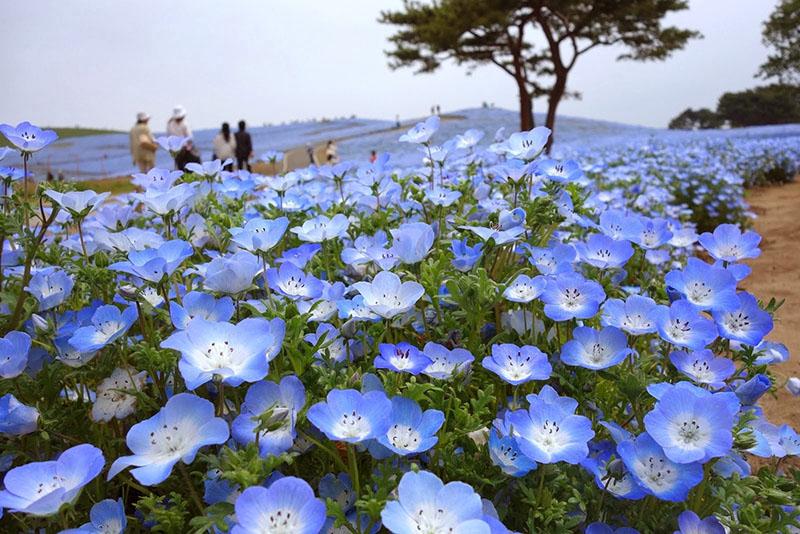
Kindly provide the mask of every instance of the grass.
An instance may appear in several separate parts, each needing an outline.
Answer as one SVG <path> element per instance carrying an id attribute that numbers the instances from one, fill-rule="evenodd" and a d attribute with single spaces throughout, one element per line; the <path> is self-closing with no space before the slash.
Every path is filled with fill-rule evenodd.
<path id="1" fill-rule="evenodd" d="M 78 137 L 117 133 L 121 133 L 120 131 L 114 130 L 92 128 L 70 127 L 44 127 L 41 129 L 51 129 L 57 132 L 59 139 L 74 137 Z M 11 146 L 11 144 L 6 140 L 4 136 L 0 135 L 0 147 L 7 146 Z"/>
<path id="2" fill-rule="evenodd" d="M 135 186 L 131 182 L 131 176 L 122 176 L 92 180 L 78 181 L 74 182 L 76 190 L 85 190 L 90 189 L 98 193 L 109 192 L 114 195 L 129 193 L 135 190 Z"/>

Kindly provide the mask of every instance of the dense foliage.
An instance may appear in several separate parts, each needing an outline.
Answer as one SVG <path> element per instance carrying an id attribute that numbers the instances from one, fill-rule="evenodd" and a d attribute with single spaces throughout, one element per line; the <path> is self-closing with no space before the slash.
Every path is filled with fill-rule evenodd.
<path id="1" fill-rule="evenodd" d="M 770 48 L 770 53 L 765 63 L 761 65 L 759 74 L 765 78 L 775 78 L 786 84 L 800 84 L 800 0 L 780 0 L 775 10 L 764 24 L 762 35 L 764 44 Z"/>
<path id="2" fill-rule="evenodd" d="M 789 357 L 784 346 L 766 339 L 780 304 L 738 288 L 750 272 L 744 261 L 759 255 L 759 236 L 738 226 L 699 220 L 679 194 L 727 194 L 720 203 L 742 207 L 741 182 L 725 179 L 715 192 L 701 190 L 746 158 L 711 146 L 620 149 L 577 160 L 556 161 L 541 156 L 550 132 L 544 127 L 499 138 L 487 147 L 477 129 L 435 146 L 438 118 L 432 117 L 400 137 L 421 150 L 422 166 L 393 167 L 388 153 L 369 164 L 346 162 L 270 176 L 222 171 L 223 161 L 194 164 L 185 172 L 157 169 L 133 178 L 140 191 L 112 198 L 90 191 L 26 190 L 26 170 L 3 168 L 0 386 L 2 531 L 123 532 L 127 526 L 161 532 L 387 532 L 402 533 L 611 532 L 623 526 L 642 532 L 722 532 L 723 525 L 744 532 L 780 532 L 797 525 L 800 475 L 784 458 L 800 454 L 800 438 L 791 426 L 769 424 L 758 406 L 759 398 L 777 386 L 769 366 Z M 25 123 L 0 129 L 29 161 L 56 136 Z M 185 139 L 161 138 L 163 148 L 176 151 Z"/>

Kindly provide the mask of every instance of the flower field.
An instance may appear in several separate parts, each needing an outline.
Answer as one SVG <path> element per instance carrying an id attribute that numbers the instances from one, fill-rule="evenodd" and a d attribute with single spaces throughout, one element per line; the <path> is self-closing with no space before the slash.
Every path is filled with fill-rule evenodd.
<path id="1" fill-rule="evenodd" d="M 160 168 L 133 177 L 138 192 L 122 195 L 70 190 L 69 184 L 29 186 L 28 163 L 44 158 L 56 134 L 25 123 L 0 129 L 23 161 L 23 167 L 1 167 L 3 206 L 0 230 L 0 473 L 0 530 L 10 532 L 133 532 L 336 533 L 677 532 L 796 532 L 800 525 L 799 434 L 790 426 L 769 422 L 758 403 L 778 387 L 800 394 L 800 381 L 779 379 L 770 367 L 789 358 L 788 349 L 770 336 L 781 302 L 743 289 L 751 270 L 744 262 L 760 256 L 761 237 L 749 228 L 753 215 L 744 199 L 744 187 L 790 183 L 800 167 L 800 134 L 792 128 L 751 136 L 726 133 L 651 136 L 644 128 L 604 143 L 569 141 L 549 156 L 543 152 L 551 131 L 541 127 L 509 135 L 490 127 L 460 131 L 433 116 L 400 135 L 380 130 L 378 138 L 342 143 L 343 154 L 368 154 L 367 147 L 384 138 L 389 149 L 371 163 L 348 161 L 271 176 L 222 170 L 224 161 L 192 164 L 186 173 Z M 164 161 L 187 140 L 161 137 Z"/>

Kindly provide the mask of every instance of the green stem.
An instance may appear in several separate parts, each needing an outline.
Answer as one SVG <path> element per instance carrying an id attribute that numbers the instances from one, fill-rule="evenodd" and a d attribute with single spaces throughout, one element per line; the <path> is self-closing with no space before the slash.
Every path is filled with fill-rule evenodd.
<path id="1" fill-rule="evenodd" d="M 199 496 L 195 488 L 185 464 L 180 460 L 177 465 L 180 472 L 189 490 L 192 499 L 194 503 L 197 507 L 199 515 L 203 515 L 204 506 L 202 501 Z"/>
<path id="2" fill-rule="evenodd" d="M 358 500 L 361 496 L 360 477 L 359 479 L 358 461 L 355 449 L 355 445 L 348 443 L 347 445 L 348 457 L 348 461 L 350 469 L 350 475 L 356 495 L 356 500 Z M 356 510 L 356 528 L 358 532 L 361 532 L 361 519 L 357 509 Z"/>

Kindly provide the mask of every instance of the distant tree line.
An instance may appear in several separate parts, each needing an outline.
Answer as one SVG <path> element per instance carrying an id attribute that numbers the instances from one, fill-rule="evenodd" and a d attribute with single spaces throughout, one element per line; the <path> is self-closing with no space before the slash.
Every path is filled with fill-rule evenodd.
<path id="1" fill-rule="evenodd" d="M 765 79 L 776 79 L 777 83 L 737 92 L 727 92 L 720 97 L 715 112 L 706 108 L 696 109 L 688 108 L 670 121 L 669 129 L 701 129 L 718 128 L 726 124 L 732 127 L 778 124 L 800 123 L 800 0 L 782 0 L 765 23 L 762 32 L 763 43 L 771 50 L 767 61 L 761 65 L 757 75 Z"/>

